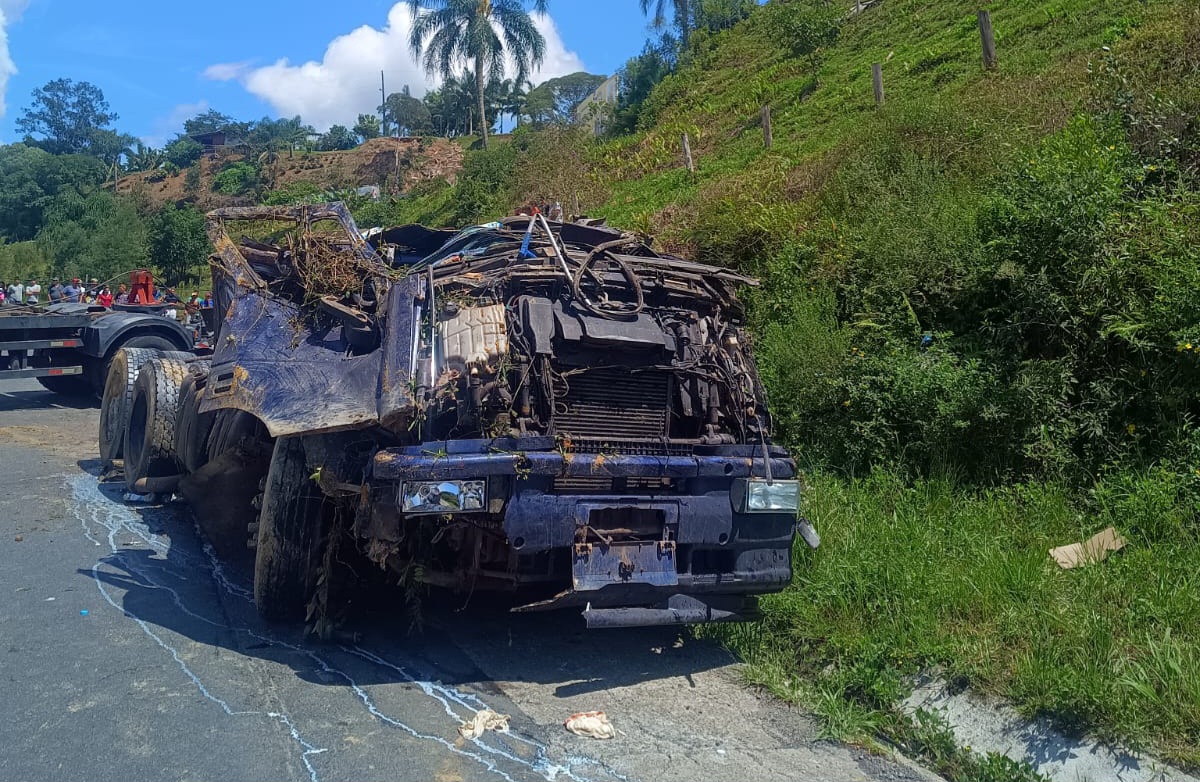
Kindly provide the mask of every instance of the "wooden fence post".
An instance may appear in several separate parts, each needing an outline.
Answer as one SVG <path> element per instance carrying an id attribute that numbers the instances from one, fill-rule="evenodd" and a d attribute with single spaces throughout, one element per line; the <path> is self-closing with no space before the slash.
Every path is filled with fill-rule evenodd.
<path id="1" fill-rule="evenodd" d="M 985 69 L 992 70 L 997 67 L 997 59 L 994 36 L 989 10 L 978 10 L 978 22 L 981 38 L 983 53 L 983 61 Z"/>
<path id="2" fill-rule="evenodd" d="M 875 103 L 877 107 L 882 105 L 884 101 L 884 96 L 882 72 L 882 68 L 881 63 L 872 63 L 872 80 Z"/>
<path id="3" fill-rule="evenodd" d="M 685 166 L 689 173 L 695 174 L 695 167 L 691 150 L 689 136 L 687 132 L 683 132 L 682 137 L 682 147 L 684 158 Z"/>
<path id="4" fill-rule="evenodd" d="M 771 149 L 773 142 L 773 138 L 771 118 L 771 110 L 769 104 L 764 104 L 761 111 L 761 118 L 764 137 L 764 144 L 766 149 Z"/>

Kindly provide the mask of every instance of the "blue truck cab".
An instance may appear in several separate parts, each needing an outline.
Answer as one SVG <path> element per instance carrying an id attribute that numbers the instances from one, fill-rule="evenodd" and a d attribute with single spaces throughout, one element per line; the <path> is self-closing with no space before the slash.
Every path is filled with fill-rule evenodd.
<path id="1" fill-rule="evenodd" d="M 264 219 L 257 208 L 222 209 L 209 215 L 221 313 L 203 410 L 237 409 L 254 415 L 277 442 L 294 442 L 288 457 L 313 474 L 327 496 L 345 504 L 347 531 L 372 562 L 428 584 L 468 592 L 512 592 L 516 611 L 578 608 L 591 627 L 669 624 L 748 619 L 755 616 L 755 595 L 783 589 L 789 583 L 801 492 L 793 458 L 771 440 L 771 423 L 735 291 L 756 281 L 733 272 L 656 252 L 646 239 L 588 221 L 553 224 L 540 215 L 521 215 L 454 233 L 409 226 L 362 236 L 342 205 L 271 210 L 270 219 L 294 222 L 298 238 L 277 244 L 231 239 L 230 223 Z M 341 253 L 337 268 L 358 270 L 351 286 L 321 280 L 333 266 L 331 254 Z M 265 604 L 279 597 L 280 585 L 262 584 Z M 278 528 L 265 500 L 260 528 Z"/>

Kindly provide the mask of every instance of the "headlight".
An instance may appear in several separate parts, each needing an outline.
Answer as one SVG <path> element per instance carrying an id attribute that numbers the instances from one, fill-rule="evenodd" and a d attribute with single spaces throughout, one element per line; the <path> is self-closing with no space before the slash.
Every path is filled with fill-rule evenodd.
<path id="1" fill-rule="evenodd" d="M 747 513 L 783 512 L 798 513 L 801 490 L 799 481 L 791 480 L 775 480 L 771 482 L 760 479 L 751 479 L 746 481 L 744 498 L 741 511 Z"/>
<path id="2" fill-rule="evenodd" d="M 486 509 L 486 480 L 449 480 L 440 481 L 405 482 L 401 485 L 400 504 L 403 512 L 417 514 L 477 512 Z"/>

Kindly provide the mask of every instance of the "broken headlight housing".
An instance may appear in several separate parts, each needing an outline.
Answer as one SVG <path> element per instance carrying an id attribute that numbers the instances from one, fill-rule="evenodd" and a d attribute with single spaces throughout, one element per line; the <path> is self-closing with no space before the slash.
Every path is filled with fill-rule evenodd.
<path id="1" fill-rule="evenodd" d="M 735 509 L 743 513 L 798 513 L 801 491 L 800 482 L 795 480 L 782 480 L 748 479 L 743 482 L 740 492 L 735 492 L 730 496 L 737 497 L 740 493 L 740 502 L 735 505 Z"/>
<path id="2" fill-rule="evenodd" d="M 443 514 L 485 511 L 486 507 L 487 493 L 486 480 L 445 480 L 441 481 L 406 481 L 400 485 L 400 505 L 403 512 L 413 514 Z"/>

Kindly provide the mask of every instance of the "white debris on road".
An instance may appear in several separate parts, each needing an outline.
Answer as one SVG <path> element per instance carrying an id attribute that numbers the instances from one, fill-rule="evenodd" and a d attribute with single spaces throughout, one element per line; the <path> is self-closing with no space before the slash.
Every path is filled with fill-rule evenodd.
<path id="1" fill-rule="evenodd" d="M 476 712 L 471 721 L 465 722 L 458 728 L 460 735 L 467 739 L 477 739 L 489 730 L 501 732 L 508 732 L 509 727 L 508 723 L 510 718 L 508 715 L 501 715 L 490 709 L 483 709 Z"/>
<path id="2" fill-rule="evenodd" d="M 611 739 L 616 737 L 616 730 L 604 711 L 592 711 L 573 714 L 563 723 L 567 730 L 577 735 L 599 739 Z"/>

